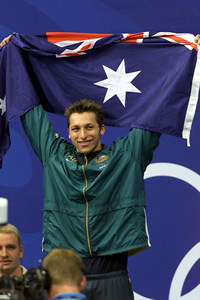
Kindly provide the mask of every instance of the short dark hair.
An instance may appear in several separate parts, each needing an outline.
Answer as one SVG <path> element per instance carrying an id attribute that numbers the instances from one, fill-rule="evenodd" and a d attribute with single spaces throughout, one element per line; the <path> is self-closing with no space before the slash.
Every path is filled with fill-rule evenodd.
<path id="1" fill-rule="evenodd" d="M 103 123 L 103 119 L 104 113 L 101 106 L 94 102 L 86 99 L 81 99 L 83 100 L 78 101 L 73 104 L 68 108 L 65 110 L 64 115 L 67 119 L 67 125 L 69 129 L 70 121 L 70 116 L 74 113 L 78 113 L 80 114 L 86 112 L 91 112 L 95 113 L 97 122 L 97 124 L 98 122 L 100 129 Z"/>

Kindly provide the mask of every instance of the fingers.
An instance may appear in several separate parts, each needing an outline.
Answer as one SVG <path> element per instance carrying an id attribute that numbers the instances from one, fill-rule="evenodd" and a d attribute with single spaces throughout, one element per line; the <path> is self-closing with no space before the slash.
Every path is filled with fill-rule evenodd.
<path id="1" fill-rule="evenodd" d="M 195 44 L 196 42 L 199 46 L 200 44 L 200 34 L 197 34 L 195 37 Z"/>
<path id="2" fill-rule="evenodd" d="M 2 42 L 0 43 L 0 47 L 1 47 L 10 41 L 11 37 L 11 35 L 7 36 L 9 37 L 4 38 Z"/>

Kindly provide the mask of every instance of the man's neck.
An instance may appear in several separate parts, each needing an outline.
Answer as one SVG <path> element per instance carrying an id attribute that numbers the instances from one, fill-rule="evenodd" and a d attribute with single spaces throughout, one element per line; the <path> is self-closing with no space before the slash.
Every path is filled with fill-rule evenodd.
<path id="1" fill-rule="evenodd" d="M 107 148 L 106 145 L 102 144 L 101 146 L 101 150 L 91 152 L 86 154 L 76 151 L 75 150 L 75 155 L 79 165 L 85 165 L 86 163 L 86 157 L 87 159 L 87 163 L 88 163 L 97 155 L 104 149 Z"/>
<path id="2" fill-rule="evenodd" d="M 17 265 L 17 268 L 12 272 L 5 272 L 7 271 L 3 272 L 3 275 L 7 276 L 11 276 L 22 277 L 23 275 L 23 270 L 20 264 L 18 267 Z"/>
<path id="3" fill-rule="evenodd" d="M 80 288 L 76 287 L 78 286 L 61 285 L 52 284 L 49 292 L 49 299 L 51 299 L 57 295 L 59 294 L 66 293 L 80 293 Z"/>

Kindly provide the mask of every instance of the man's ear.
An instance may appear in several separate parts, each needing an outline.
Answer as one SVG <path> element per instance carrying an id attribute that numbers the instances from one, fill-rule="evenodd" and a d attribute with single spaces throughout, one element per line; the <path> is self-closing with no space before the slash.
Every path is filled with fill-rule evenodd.
<path id="1" fill-rule="evenodd" d="M 20 249 L 20 256 L 19 254 L 20 260 L 23 256 L 24 250 L 23 251 L 23 246 L 21 244 Z"/>
<path id="2" fill-rule="evenodd" d="M 100 135 L 104 135 L 106 129 L 106 125 L 104 124 L 102 124 L 101 127 L 100 131 Z"/>
<path id="3" fill-rule="evenodd" d="M 80 285 L 80 290 L 81 292 L 84 288 L 86 284 L 86 276 L 83 275 Z"/>

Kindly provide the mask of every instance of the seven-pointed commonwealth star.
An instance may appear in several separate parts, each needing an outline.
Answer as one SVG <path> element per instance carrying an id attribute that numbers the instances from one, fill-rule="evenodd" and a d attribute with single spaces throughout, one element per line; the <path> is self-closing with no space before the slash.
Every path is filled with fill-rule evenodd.
<path id="1" fill-rule="evenodd" d="M 124 58 L 116 71 L 115 71 L 105 66 L 103 66 L 105 72 L 107 76 L 107 79 L 94 83 L 94 84 L 102 87 L 107 88 L 107 91 L 103 102 L 105 102 L 112 98 L 115 95 L 117 95 L 119 99 L 125 108 L 126 95 L 126 91 L 127 92 L 141 93 L 141 91 L 136 88 L 131 82 L 141 71 L 132 72 L 130 73 L 126 73 L 125 69 L 125 65 Z"/>

